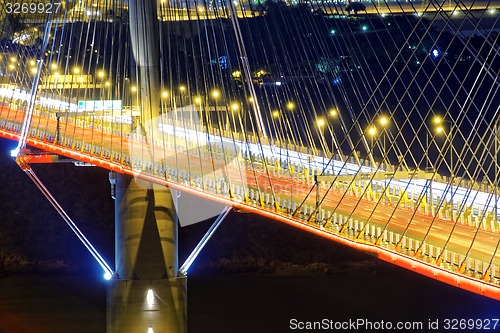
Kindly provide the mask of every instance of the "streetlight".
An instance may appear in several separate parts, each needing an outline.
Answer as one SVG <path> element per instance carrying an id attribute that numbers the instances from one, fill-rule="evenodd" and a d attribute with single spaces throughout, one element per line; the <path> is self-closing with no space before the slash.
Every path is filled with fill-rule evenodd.
<path id="1" fill-rule="evenodd" d="M 221 93 L 218 89 L 214 89 L 211 94 L 214 99 L 218 99 L 220 97 Z"/>
<path id="2" fill-rule="evenodd" d="M 331 109 L 330 109 L 328 113 L 330 117 L 334 118 L 338 116 L 338 112 L 337 109 L 333 108 Z"/>
<path id="3" fill-rule="evenodd" d="M 330 134 L 332 139 L 332 147 L 331 154 L 334 155 L 334 154 L 335 147 L 337 147 L 337 152 L 339 156 L 340 159 L 343 160 L 339 148 L 340 148 L 336 141 L 334 127 L 332 123 L 331 127 L 329 127 Z M 328 113 L 329 117 L 335 119 L 338 117 L 339 113 L 339 111 L 335 108 L 331 108 Z"/>
<path id="4" fill-rule="evenodd" d="M 240 107 L 240 104 L 238 102 L 235 102 L 231 103 L 231 110 L 234 112 L 239 111 Z"/>
<path id="5" fill-rule="evenodd" d="M 168 107 L 168 99 L 169 95 L 170 95 L 168 90 L 163 89 L 162 91 L 161 89 L 161 95 L 160 93 L 161 98 L 160 105 L 162 112 L 166 112 Z"/>
<path id="6" fill-rule="evenodd" d="M 181 121 L 185 124 L 183 105 L 184 106 L 183 100 L 184 98 L 184 92 L 186 91 L 186 87 L 184 85 L 180 85 L 179 88 L 179 97 L 180 109 L 181 110 L 176 110 L 176 114 L 180 111 L 181 117 Z M 192 118 L 192 113 L 190 109 L 189 113 L 190 119 L 190 124 L 192 124 L 193 123 Z"/>
<path id="7" fill-rule="evenodd" d="M 369 156 L 371 156 L 371 161 L 374 165 L 375 162 L 374 161 L 373 155 L 374 145 L 373 141 L 376 134 L 377 134 L 377 130 L 375 126 L 373 125 L 372 125 L 368 127 L 367 132 L 370 137 L 370 147 Z M 372 166 L 375 167 L 375 165 Z"/>
<path id="8" fill-rule="evenodd" d="M 326 140 L 324 134 L 324 128 L 326 124 L 326 120 L 322 117 L 318 118 L 317 117 L 316 123 L 319 129 L 320 135 L 321 133 L 321 138 L 324 143 L 325 144 L 326 144 Z"/>
<path id="9" fill-rule="evenodd" d="M 240 109 L 240 103 L 235 101 L 231 103 L 230 108 L 231 109 L 234 131 L 236 131 L 235 113 L 237 113 Z M 229 127 L 229 123 L 228 121 L 227 127 Z"/>
<path id="10" fill-rule="evenodd" d="M 276 135 L 281 142 L 281 131 L 279 130 L 278 123 L 277 125 L 275 121 L 273 121 L 273 124 L 275 128 L 275 131 Z M 280 117 L 280 112 L 277 110 L 273 110 L 271 113 L 272 118 L 277 121 Z"/>
<path id="11" fill-rule="evenodd" d="M 371 140 L 371 145 L 370 149 L 373 150 L 373 139 L 377 132 L 377 130 L 375 126 L 373 125 L 368 128 L 367 132 L 370 136 Z"/>
<path id="12" fill-rule="evenodd" d="M 318 127 L 320 135 L 320 141 L 323 141 L 323 146 L 325 147 L 327 146 L 326 139 L 324 134 L 324 130 L 326 123 L 326 122 L 325 118 L 321 117 L 316 119 L 316 123 Z M 324 169 L 325 159 L 325 154 L 323 151 L 323 167 Z"/>
<path id="13" fill-rule="evenodd" d="M 273 121 L 273 125 L 275 128 L 275 132 L 278 139 L 280 142 L 283 138 L 282 137 L 281 129 L 281 124 L 276 122 L 280 121 L 279 120 L 281 113 L 280 115 L 280 111 L 276 110 L 273 110 L 271 113 L 272 118 L 276 121 Z M 280 154 L 281 156 L 281 153 Z"/>
<path id="14" fill-rule="evenodd" d="M 389 117 L 385 115 L 381 115 L 379 118 L 379 123 L 382 127 L 383 145 L 383 161 L 381 162 L 385 163 L 385 157 L 387 153 L 386 150 L 386 134 L 387 136 L 386 129 L 387 125 L 388 127 L 389 121 Z"/>
<path id="15" fill-rule="evenodd" d="M 276 120 L 272 122 L 274 127 L 275 127 L 275 132 L 279 142 L 279 146 L 280 166 L 287 165 L 289 160 L 288 155 L 288 149 L 285 148 L 287 154 L 287 158 L 284 164 L 282 156 L 283 150 L 283 145 L 285 141 L 285 137 L 284 132 L 282 128 L 282 124 L 280 120 L 279 119 L 281 115 L 280 111 L 276 110 L 271 111 L 272 118 Z"/>
<path id="16" fill-rule="evenodd" d="M 218 123 L 219 121 L 219 116 L 217 111 L 218 101 L 219 97 L 220 99 L 221 94 L 220 90 L 216 89 L 214 89 L 213 91 L 212 89 L 211 95 L 215 101 L 215 107 L 214 109 L 217 120 Z"/>
<path id="17" fill-rule="evenodd" d="M 435 116 L 433 119 L 433 123 L 437 126 L 435 129 L 437 134 L 445 134 L 445 138 L 449 141 L 450 159 L 450 176 L 453 177 L 454 168 L 453 165 L 453 152 L 452 137 L 453 125 L 451 121 L 445 120 L 440 116 Z M 444 123 L 449 123 L 449 133 L 446 134 L 446 130 L 443 126 Z"/>
<path id="18" fill-rule="evenodd" d="M 202 98 L 200 96 L 196 96 L 193 98 L 193 102 L 194 104 L 199 106 L 200 110 L 200 117 L 198 118 L 202 119 L 200 121 L 200 126 L 203 126 L 203 115 L 204 115 L 202 111 Z"/>
<path id="19" fill-rule="evenodd" d="M 453 129 L 453 122 L 445 120 L 440 116 L 435 116 L 433 119 L 433 123 L 438 126 L 435 129 L 437 134 L 445 134 L 445 138 L 448 142 L 450 153 L 450 180 L 449 185 L 450 183 L 451 201 L 451 216 L 452 222 L 454 219 L 454 200 L 453 183 L 454 179 L 453 152 L 453 139 L 452 135 Z M 449 123 L 449 132 L 448 134 L 443 126 L 444 123 Z"/>
<path id="20" fill-rule="evenodd" d="M 183 102 L 184 94 L 186 90 L 186 86 L 182 85 L 180 85 L 179 88 L 180 93 L 179 97 L 180 95 L 180 99 L 181 109 L 183 106 Z"/>

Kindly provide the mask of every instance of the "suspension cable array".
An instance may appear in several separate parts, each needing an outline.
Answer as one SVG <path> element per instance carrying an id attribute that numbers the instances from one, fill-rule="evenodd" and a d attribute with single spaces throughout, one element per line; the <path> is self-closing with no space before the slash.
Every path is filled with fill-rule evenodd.
<path id="1" fill-rule="evenodd" d="M 127 2 L 87 0 L 76 2 L 48 3 L 41 6 L 1 4 L 0 23 L 0 136 L 19 140 L 18 153 L 23 154 L 27 145 L 177 188 L 329 235 L 338 241 L 373 246 L 373 251 L 388 251 L 445 272 L 493 286 L 498 298 L 500 276 L 499 129 L 500 108 L 498 75 L 500 67 L 498 36 L 500 7 L 496 1 L 429 0 L 420 2 L 368 1 L 348 5 L 338 0 L 298 1 L 160 1 L 156 44 L 160 66 L 156 77 L 139 76 L 141 64 L 134 60 Z M 149 103 L 157 104 L 159 115 L 144 115 Z M 142 90 L 158 98 L 148 101 L 140 97 Z M 160 82 L 158 92 L 151 83 Z"/>

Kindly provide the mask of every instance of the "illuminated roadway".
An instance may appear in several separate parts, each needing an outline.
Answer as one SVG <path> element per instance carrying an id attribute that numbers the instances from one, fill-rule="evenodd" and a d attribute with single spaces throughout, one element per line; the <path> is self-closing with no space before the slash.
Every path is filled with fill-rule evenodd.
<path id="1" fill-rule="evenodd" d="M 271 165 L 266 168 L 256 163 L 253 167 L 240 157 L 230 157 L 215 151 L 217 144 L 213 144 L 205 149 L 190 149 L 179 134 L 174 138 L 165 128 L 156 135 L 171 143 L 145 145 L 142 139 L 108 134 L 99 129 L 83 127 L 60 121 L 60 146 L 44 137 L 37 139 L 29 138 L 28 144 L 72 158 L 92 163 L 111 170 L 149 177 L 144 163 L 136 170 L 125 162 L 124 155 L 134 164 L 134 155 L 143 156 L 143 147 L 148 148 L 151 160 L 164 166 L 168 170 L 179 170 L 175 173 L 163 171 L 163 178 L 158 176 L 158 169 L 150 180 L 165 184 L 164 175 L 168 174 L 168 183 L 174 187 L 179 184 L 184 191 L 188 187 L 195 193 L 214 200 L 259 213 L 293 224 L 291 221 L 299 221 L 308 230 L 316 233 L 333 235 L 352 246 L 353 238 L 358 246 L 374 243 L 378 236 L 382 241 L 378 246 L 394 251 L 395 235 L 407 236 L 406 244 L 400 243 L 400 247 L 409 246 L 409 239 L 422 241 L 427 233 L 422 254 L 416 253 L 415 243 L 412 250 L 402 251 L 413 260 L 432 263 L 432 257 L 437 257 L 436 247 L 442 249 L 448 240 L 447 251 L 458 254 L 445 257 L 444 262 L 454 261 L 454 265 L 447 264 L 446 269 L 456 270 L 468 251 L 466 264 L 469 270 L 477 269 L 482 272 L 484 263 L 488 264 L 495 253 L 492 263 L 496 266 L 493 274 L 497 276 L 494 280 L 496 297 L 500 299 L 500 290 L 498 286 L 498 267 L 500 263 L 500 255 L 497 251 L 498 233 L 459 223 L 455 225 L 450 221 L 408 208 L 375 201 L 334 189 L 330 190 L 320 207 L 326 211 L 335 211 L 338 218 L 358 220 L 355 224 L 351 222 L 352 228 L 343 229 L 348 223 L 335 223 L 333 216 L 324 226 L 315 221 L 315 216 L 298 212 L 292 217 L 293 210 L 306 198 L 302 207 L 315 207 L 315 190 L 311 191 L 312 181 L 304 179 L 303 172 L 288 173 Z M 56 120 L 41 116 L 33 116 L 32 127 L 51 134 L 50 140 L 54 140 L 57 124 Z M 21 124 L 24 118 L 24 112 L 2 107 L 0 119 Z M 12 130 L 4 130 L 5 123 L 0 123 L 1 136 L 11 139 L 17 139 Z M 227 190 L 220 189 L 226 181 L 239 188 L 230 196 Z M 266 195 L 272 188 L 280 207 L 276 208 Z M 120 153 L 118 162 L 104 152 L 107 148 Z M 171 149 L 172 140 L 177 140 L 177 147 L 186 144 L 186 148 L 179 151 Z M 245 199 L 241 189 L 245 189 L 247 193 L 255 192 L 253 198 Z M 326 186 L 320 186 L 321 198 L 325 194 Z M 181 170 L 189 170 L 190 176 L 182 176 Z M 370 226 L 361 231 L 359 222 Z M 99 148 L 88 153 L 89 145 Z M 192 184 L 197 179 L 203 179 L 201 184 Z M 239 150 L 241 142 L 234 147 L 234 151 Z M 467 270 L 466 275 L 478 276 Z M 388 236 L 392 231 L 393 236 L 392 243 Z M 207 142 L 197 142 L 201 147 Z M 71 142 L 69 149 L 64 145 Z M 283 199 L 289 202 L 282 205 Z M 471 248 L 472 241 L 476 232 L 475 239 Z M 141 148 L 135 153 L 135 147 Z"/>

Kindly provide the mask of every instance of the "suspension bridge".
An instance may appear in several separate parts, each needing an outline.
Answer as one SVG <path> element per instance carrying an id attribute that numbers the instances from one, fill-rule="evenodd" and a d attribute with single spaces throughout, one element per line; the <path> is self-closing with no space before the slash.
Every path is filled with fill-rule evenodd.
<path id="1" fill-rule="evenodd" d="M 63 3 L 57 11 L 29 5 L 18 14 L 5 11 L 1 23 L 0 137 L 20 142 L 13 156 L 98 261 L 111 282 L 108 297 L 108 332 L 126 332 L 136 329 L 185 331 L 185 276 L 196 255 L 232 208 L 263 215 L 354 248 L 375 254 L 381 259 L 466 290 L 500 300 L 499 118 L 498 79 L 498 4 L 493 1 L 432 1 L 419 3 L 367 2 L 367 11 L 348 16 L 344 3 L 328 1 L 309 3 L 260 2 L 168 3 L 110 1 L 105 8 L 97 2 Z M 29 166 L 35 163 L 58 163 L 71 161 L 78 165 L 92 164 L 110 170 L 110 183 L 117 205 L 117 253 L 114 268 L 105 261 Z M 177 265 L 176 245 L 177 212 L 182 226 L 202 220 L 179 210 L 179 204 L 186 194 L 197 198 L 200 211 L 218 202 L 219 217 L 184 265 Z"/>

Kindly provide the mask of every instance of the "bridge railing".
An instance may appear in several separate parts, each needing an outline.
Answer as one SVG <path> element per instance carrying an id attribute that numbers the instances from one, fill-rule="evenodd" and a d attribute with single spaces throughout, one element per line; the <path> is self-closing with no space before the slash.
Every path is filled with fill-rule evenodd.
<path id="1" fill-rule="evenodd" d="M 499 231 L 500 217 L 495 215 L 494 209 L 487 209 L 475 203 L 465 203 L 455 199 L 453 205 L 449 199 L 452 188 L 470 191 L 471 190 L 494 194 L 495 188 L 490 184 L 459 178 L 449 178 L 435 173 L 432 181 L 447 185 L 447 189 L 440 195 L 435 193 L 431 196 L 429 189 L 431 185 L 427 187 L 426 191 L 410 190 L 390 179 L 384 182 L 366 180 L 361 188 L 357 182 L 350 182 L 348 186 L 342 185 L 343 190 L 350 189 L 359 196 L 360 192 L 367 192 L 366 198 L 370 200 L 393 204 L 399 203 L 404 206 L 435 215 L 441 218 L 457 220 L 468 225 L 495 231 Z M 271 138 L 260 138 L 256 135 L 222 130 L 210 126 L 203 128 L 199 126 L 193 126 L 189 123 L 171 120 L 172 126 L 206 133 L 216 137 L 223 137 L 247 144 L 261 144 L 265 146 L 274 147 L 274 151 L 266 157 L 266 168 L 272 169 L 277 172 L 295 179 L 301 179 L 309 184 L 314 184 L 314 175 L 322 174 L 334 174 L 333 164 L 342 164 L 344 160 L 351 165 L 355 165 L 353 156 L 334 156 L 331 161 L 327 158 L 322 161 L 318 156 L 326 156 L 325 152 L 294 144 L 280 142 Z M 97 117 L 57 117 L 58 110 L 53 110 L 47 107 L 39 107 L 34 110 L 36 115 L 81 128 L 111 135 L 122 135 L 122 133 L 131 133 L 133 126 L 132 122 L 127 124 L 117 123 Z M 31 136 L 48 141 L 54 141 L 67 147 L 76 147 L 83 152 L 99 156 L 103 155 L 112 157 L 116 161 L 124 160 L 120 157 L 124 152 L 120 151 L 102 149 L 91 143 L 81 145 L 75 134 L 53 132 L 42 128 L 31 129 Z M 386 165 L 371 165 L 369 159 L 364 167 L 370 170 L 396 170 L 396 166 Z M 21 127 L 21 118 L 16 122 L 5 123 L 6 128 L 12 128 L 17 132 Z M 249 156 L 255 161 L 262 161 L 262 157 L 252 151 Z M 292 162 L 287 160 L 291 150 L 299 157 Z M 17 101 L 10 99 L 10 105 L 22 105 L 22 100 Z M 182 144 L 191 144 L 191 148 L 195 148 L 196 142 Z M 156 146 L 162 147 L 163 143 L 157 141 Z M 321 184 L 326 187 L 332 184 Z M 21 107 L 20 114 L 24 113 Z M 339 186 L 338 181 L 335 187 Z"/>

